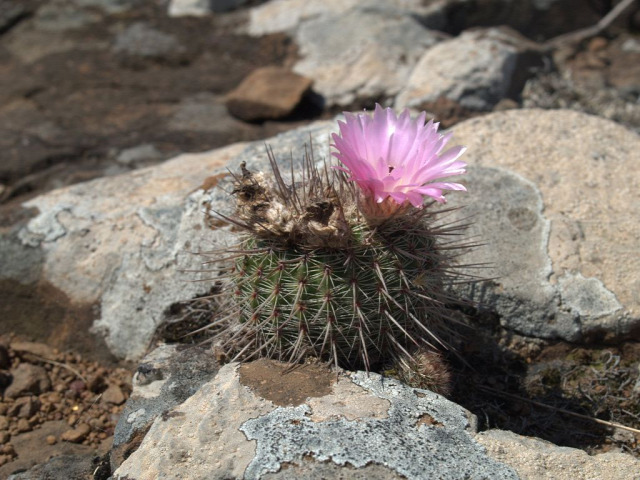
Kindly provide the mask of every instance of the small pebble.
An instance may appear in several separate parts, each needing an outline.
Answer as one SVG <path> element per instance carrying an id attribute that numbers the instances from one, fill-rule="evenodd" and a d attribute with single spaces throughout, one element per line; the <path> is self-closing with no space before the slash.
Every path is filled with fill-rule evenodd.
<path id="1" fill-rule="evenodd" d="M 69 430 L 65 432 L 61 436 L 61 440 L 73 443 L 82 443 L 90 432 L 90 425 L 83 423 L 78 425 L 75 429 Z"/>
<path id="2" fill-rule="evenodd" d="M 50 435 L 46 437 L 46 443 L 49 445 L 53 445 L 57 443 L 57 440 L 55 436 L 54 435 Z"/>

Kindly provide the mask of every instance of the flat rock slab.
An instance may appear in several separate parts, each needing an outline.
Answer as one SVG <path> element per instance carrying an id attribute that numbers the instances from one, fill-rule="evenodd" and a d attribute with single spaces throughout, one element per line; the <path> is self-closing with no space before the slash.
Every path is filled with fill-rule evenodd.
<path id="1" fill-rule="evenodd" d="M 432 392 L 414 389 L 376 374 L 361 372 L 340 375 L 336 382 L 336 374 L 314 365 L 299 367 L 296 377 L 281 373 L 268 381 L 259 377 L 266 370 L 284 370 L 284 366 L 266 359 L 247 365 L 230 364 L 223 367 L 213 380 L 203 385 L 195 395 L 154 422 L 139 448 L 114 472 L 114 479 L 135 478 L 139 480 L 181 477 L 190 479 L 221 478 L 292 478 L 311 479 L 330 472 L 342 475 L 372 474 L 372 478 L 395 478 L 424 479 L 437 477 L 454 479 L 471 478 L 518 479 L 514 470 L 486 455 L 484 450 L 473 438 L 469 412 Z M 306 392 L 282 407 L 282 396 L 272 390 L 279 385 L 286 391 L 292 384 Z M 319 389 L 314 386 L 316 379 L 331 388 Z M 270 384 L 271 390 L 265 392 L 264 384 Z"/>

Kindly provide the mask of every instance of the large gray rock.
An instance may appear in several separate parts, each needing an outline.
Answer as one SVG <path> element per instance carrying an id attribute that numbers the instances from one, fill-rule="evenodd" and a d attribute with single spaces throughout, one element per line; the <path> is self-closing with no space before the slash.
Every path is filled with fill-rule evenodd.
<path id="1" fill-rule="evenodd" d="M 476 418 L 461 407 L 432 392 L 408 387 L 400 382 L 373 373 L 355 372 L 336 374 L 320 364 L 309 364 L 287 372 L 288 366 L 268 359 L 243 365 L 231 364 L 222 367 L 214 378 L 203 382 L 204 375 L 192 380 L 176 374 L 144 385 L 134 384 L 134 393 L 129 401 L 137 404 L 122 415 L 116 433 L 116 446 L 111 454 L 115 480 L 130 478 L 145 480 L 177 478 L 192 479 L 228 478 L 261 479 L 303 479 L 338 478 L 386 480 L 444 478 L 538 479 L 583 480 L 598 478 L 605 480 L 636 478 L 640 462 L 630 455 L 615 451 L 591 456 L 581 450 L 557 446 L 545 441 L 499 430 L 475 431 Z M 152 353 L 143 365 L 159 366 L 160 371 L 181 368 L 176 364 L 206 362 L 207 354 L 201 351 L 196 362 L 190 362 L 188 352 L 179 353 L 165 346 Z M 183 389 L 191 384 L 191 395 L 177 402 L 170 385 L 177 380 Z M 135 442 L 119 444 L 118 435 L 125 430 Z M 142 397 L 151 415 L 139 408 Z"/>
<path id="2" fill-rule="evenodd" d="M 370 9 L 351 9 L 341 15 L 323 16 L 302 23 L 293 35 L 302 58 L 292 67 L 295 72 L 314 80 L 314 91 L 322 95 L 328 105 L 348 105 L 357 99 L 370 98 L 389 100 L 404 86 L 414 66 L 426 49 L 444 38 L 443 34 L 425 28 L 420 22 L 410 15 Z"/>
<path id="3" fill-rule="evenodd" d="M 38 213 L 16 232 L 5 233 L 2 238 L 3 247 L 0 251 L 3 266 L 0 278 L 26 285 L 48 284 L 61 292 L 69 301 L 69 310 L 94 305 L 100 306 L 94 313 L 94 331 L 105 339 L 110 350 L 120 358 L 139 358 L 144 353 L 156 327 L 162 320 L 164 311 L 173 303 L 191 298 L 208 287 L 188 282 L 188 277 L 178 272 L 178 266 L 198 268 L 199 258 L 189 252 L 193 249 L 211 249 L 221 234 L 209 230 L 202 246 L 193 241 L 195 234 L 202 231 L 204 221 L 198 195 L 190 196 L 209 177 L 221 169 L 246 148 L 242 143 L 202 155 L 184 155 L 157 167 L 137 171 L 129 175 L 106 178 L 58 190 L 31 200 L 25 204 L 25 209 L 35 209 Z M 57 330 L 68 330 L 70 326 L 58 325 Z"/>
<path id="4" fill-rule="evenodd" d="M 356 7 L 363 6 L 363 2 L 356 0 L 271 0 L 251 9 L 249 13 L 249 23 L 246 31 L 251 35 L 256 36 L 279 32 L 294 32 L 303 22 L 321 17 L 337 17 Z M 426 2 L 419 0 L 367 0 L 365 7 L 369 10 L 376 10 L 391 11 L 395 14 L 408 14 L 420 19 L 421 23 L 429 28 L 438 29 L 443 29 L 446 24 L 446 19 L 442 7 L 446 1 Z"/>
<path id="5" fill-rule="evenodd" d="M 469 263 L 490 263 L 490 267 L 475 273 L 493 278 L 464 293 L 500 315 L 503 326 L 529 336 L 582 341 L 639 337 L 640 271 L 638 177 L 628 173 L 635 171 L 640 143 L 639 136 L 609 121 L 569 111 L 526 110 L 497 113 L 458 124 L 454 141 L 469 146 L 465 160 L 472 166 L 466 182 L 470 192 L 449 194 L 450 205 L 468 204 L 460 215 L 473 215 L 475 222 L 469 234 L 486 243 L 460 261 Z M 201 257 L 195 254 L 233 243 L 232 235 L 224 228 L 209 229 L 203 211 L 209 203 L 216 211 L 231 214 L 234 200 L 224 192 L 231 190 L 226 168 L 236 171 L 243 160 L 251 170 L 269 170 L 263 142 L 247 145 L 239 144 L 199 155 L 185 155 L 155 167 L 54 191 L 26 202 L 24 207 L 35 214 L 22 224 L 3 231 L 0 240 L 1 285 L 49 285 L 68 299 L 65 309 L 83 308 L 92 315 L 93 331 L 117 357 L 134 359 L 142 357 L 157 326 L 166 319 L 169 306 L 208 291 L 210 283 L 189 282 L 202 277 L 181 270 L 200 269 Z M 337 127 L 334 121 L 304 127 L 266 141 L 283 164 L 302 159 L 304 144 L 313 141 L 316 159 L 329 158 L 329 133 Z M 37 315 L 56 335 L 72 330 L 63 314 L 53 328 L 49 318 Z M 202 191 L 217 183 L 221 188 Z"/>
<path id="6" fill-rule="evenodd" d="M 524 86 L 527 73 L 532 65 L 540 64 L 540 54 L 534 44 L 508 28 L 493 28 L 467 31 L 455 38 L 439 43 L 425 52 L 415 66 L 403 89 L 396 98 L 395 108 L 416 107 L 428 110 L 438 103 L 450 102 L 467 111 L 489 111 L 503 98 L 516 98 Z"/>
<path id="7" fill-rule="evenodd" d="M 584 341 L 640 336 L 640 226 L 636 220 L 640 215 L 640 178 L 634 174 L 639 160 L 640 136 L 608 120 L 568 111 L 518 110 L 488 115 L 461 123 L 455 128 L 455 141 L 469 147 L 464 159 L 473 166 L 466 181 L 469 191 L 467 198 L 451 195 L 451 205 L 468 204 L 465 213 L 473 216 L 474 224 L 470 233 L 486 244 L 461 260 L 468 263 L 489 262 L 490 266 L 482 274 L 496 279 L 476 286 L 469 294 L 477 301 L 496 310 L 505 326 L 529 336 Z"/>
<path id="8" fill-rule="evenodd" d="M 171 478 L 200 479 L 223 478 L 295 478 L 306 479 L 321 478 L 328 473 L 350 478 L 411 479 L 445 478 L 454 479 L 472 478 L 517 479 L 515 471 L 486 455 L 485 451 L 474 439 L 469 412 L 432 392 L 414 389 L 376 374 L 361 372 L 340 375 L 336 383 L 336 374 L 319 366 L 306 366 L 288 374 L 281 374 L 286 365 L 264 360 L 242 366 L 231 364 L 224 366 L 213 380 L 203 385 L 196 394 L 155 421 L 138 449 L 127 458 L 114 473 L 113 479 L 135 478 L 139 480 Z M 295 398 L 283 397 L 281 391 L 295 390 Z"/>

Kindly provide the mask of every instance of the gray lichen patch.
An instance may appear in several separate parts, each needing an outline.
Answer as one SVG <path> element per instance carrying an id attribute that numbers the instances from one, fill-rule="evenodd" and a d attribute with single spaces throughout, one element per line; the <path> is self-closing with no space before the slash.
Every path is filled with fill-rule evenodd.
<path id="1" fill-rule="evenodd" d="M 559 277 L 558 281 L 563 302 L 566 306 L 579 315 L 594 318 L 612 314 L 621 309 L 622 305 L 618 301 L 615 295 L 605 287 L 601 281 L 595 278 L 586 278 L 580 273 L 575 274 L 567 272 L 563 276 Z"/>
<path id="2" fill-rule="evenodd" d="M 351 375 L 352 382 L 366 390 L 371 395 L 389 401 L 388 418 L 366 418 L 355 420 L 332 418 L 323 422 L 313 422 L 309 417 L 311 410 L 308 405 L 277 409 L 263 416 L 249 420 L 240 427 L 248 439 L 257 441 L 256 454 L 243 475 L 248 479 L 260 478 L 270 472 L 278 472 L 285 463 L 299 463 L 309 454 L 318 462 L 330 461 L 337 465 L 362 468 L 370 464 L 380 464 L 409 479 L 444 478 L 456 479 L 471 478 L 514 479 L 519 478 L 511 468 L 488 457 L 483 448 L 472 439 L 468 431 L 469 423 L 464 409 L 431 392 L 420 391 L 423 397 L 415 395 L 414 390 L 396 381 L 371 373 L 358 372 Z M 426 414 L 442 426 L 416 424 Z"/>

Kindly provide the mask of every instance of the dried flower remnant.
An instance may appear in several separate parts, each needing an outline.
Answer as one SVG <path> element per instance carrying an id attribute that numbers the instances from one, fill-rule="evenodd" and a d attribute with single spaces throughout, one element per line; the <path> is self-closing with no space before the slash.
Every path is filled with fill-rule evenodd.
<path id="1" fill-rule="evenodd" d="M 467 147 L 457 146 L 442 152 L 453 134 L 449 133 L 443 135 L 438 133 L 439 124 L 431 120 L 425 124 L 426 113 L 422 112 L 416 119 L 411 119 L 408 108 L 399 117 L 389 108 L 384 109 L 377 103 L 373 115 L 345 113 L 346 122 L 339 122 L 340 134 L 333 134 L 334 146 L 338 152 L 332 154 L 342 163 L 342 167 L 334 167 L 349 174 L 351 179 L 359 186 L 362 192 L 361 205 L 364 214 L 370 213 L 387 216 L 411 205 L 421 209 L 425 197 L 430 197 L 441 203 L 446 202 L 443 190 L 467 190 L 462 184 L 444 181 L 440 179 L 465 173 L 466 163 L 458 160 Z"/>

